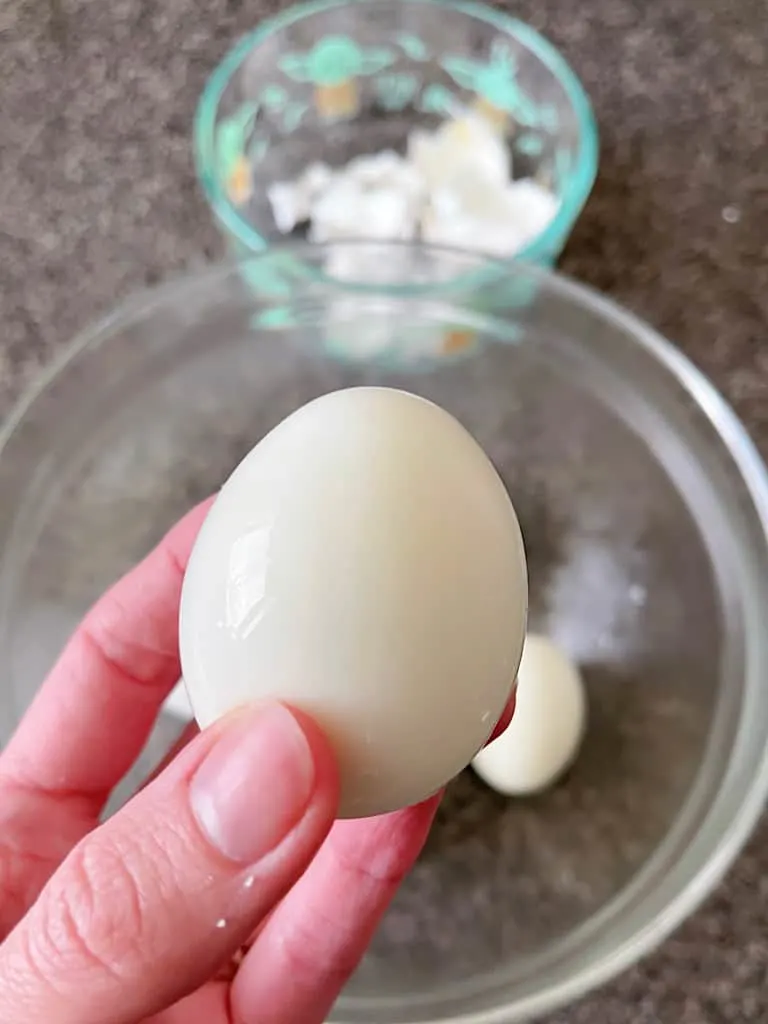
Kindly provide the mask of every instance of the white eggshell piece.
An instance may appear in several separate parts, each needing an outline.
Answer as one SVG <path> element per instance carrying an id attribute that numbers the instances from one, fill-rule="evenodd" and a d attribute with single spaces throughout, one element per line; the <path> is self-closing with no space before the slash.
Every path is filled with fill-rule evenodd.
<path id="1" fill-rule="evenodd" d="M 360 226 L 363 230 L 365 237 L 384 240 L 389 239 L 404 241 L 414 238 L 417 228 L 417 219 L 409 196 L 396 188 L 377 190 L 366 194 L 364 201 L 360 204 L 361 216 Z"/>
<path id="2" fill-rule="evenodd" d="M 281 233 L 288 234 L 299 224 L 307 221 L 311 218 L 312 204 L 330 187 L 335 173 L 325 164 L 317 162 L 309 165 L 300 177 L 294 182 L 275 182 L 267 190 L 267 196 L 270 203 L 275 224 Z"/>
<path id="3" fill-rule="evenodd" d="M 339 176 L 325 193 L 320 197 L 311 210 L 311 239 L 318 242 L 361 238 L 389 240 L 411 240 L 417 231 L 416 212 L 410 197 L 397 187 L 387 186 L 364 188 L 352 177 L 345 174 Z"/>
<path id="4" fill-rule="evenodd" d="M 343 172 L 362 185 L 376 185 L 387 184 L 395 181 L 405 165 L 403 158 L 393 150 L 383 150 L 378 153 L 362 156 L 355 158 L 347 164 Z"/>
<path id="5" fill-rule="evenodd" d="M 355 230 L 359 231 L 356 221 L 359 215 L 358 204 L 361 193 L 354 181 L 340 173 L 329 186 L 314 202 L 311 209 L 311 236 L 313 240 L 322 241 L 355 237 Z"/>
<path id="6" fill-rule="evenodd" d="M 360 252 L 354 247 L 331 247 L 325 250 L 324 270 L 329 276 L 339 281 L 384 285 L 403 280 L 404 276 L 411 268 L 414 262 L 412 251 L 407 247 L 397 248 L 387 252 L 387 258 L 382 260 L 381 251 L 376 247 L 369 248 L 363 247 Z M 379 298 L 384 305 L 391 309 L 394 304 L 385 297 L 372 292 L 365 300 Z M 362 300 L 359 296 L 351 296 L 350 308 L 360 307 Z"/>
<path id="7" fill-rule="evenodd" d="M 362 192 L 370 192 L 383 191 L 400 196 L 408 205 L 410 216 L 415 222 L 426 193 L 426 184 L 420 173 L 395 151 L 387 150 L 380 153 L 368 156 L 362 156 L 352 161 L 340 172 L 345 178 L 353 180 Z M 361 225 L 359 233 L 364 234 L 365 225 Z"/>
<path id="8" fill-rule="evenodd" d="M 531 179 L 512 181 L 512 157 L 503 136 L 481 115 L 467 114 L 445 121 L 434 133 L 415 128 L 409 135 L 405 158 L 392 149 L 358 157 L 336 171 L 322 163 L 311 164 L 295 183 L 277 182 L 267 192 L 278 229 L 285 234 L 308 220 L 310 239 L 318 243 L 362 239 L 410 241 L 419 236 L 427 243 L 456 247 L 505 258 L 513 257 L 546 228 L 557 213 L 560 203 L 554 194 Z"/>
<path id="9" fill-rule="evenodd" d="M 381 298 L 371 297 L 364 301 L 356 297 L 342 295 L 332 298 L 325 325 L 329 349 L 354 360 L 370 359 L 383 354 L 391 349 L 395 340 L 396 329 L 391 312 L 391 305 Z"/>
<path id="10" fill-rule="evenodd" d="M 409 135 L 407 142 L 407 159 L 409 163 L 421 176 L 428 188 L 436 181 L 440 181 L 441 175 L 439 146 L 435 143 L 434 134 L 422 129 L 414 129 Z"/>
<path id="11" fill-rule="evenodd" d="M 426 302 L 422 317 L 419 305 L 414 304 L 405 323 L 402 311 L 394 309 L 391 300 L 377 292 L 362 296 L 341 292 L 329 299 L 325 329 L 328 347 L 336 354 L 352 360 L 367 360 L 400 349 L 408 360 L 441 353 L 444 342 L 445 331 Z M 387 286 L 408 279 L 416 279 L 420 270 L 417 251 L 406 247 L 388 252 L 384 261 L 374 247 L 360 252 L 341 246 L 326 249 L 324 268 L 329 277 L 341 281 Z M 414 320 L 420 324 L 414 331 Z M 434 262 L 429 271 L 434 274 Z"/>
<path id="12" fill-rule="evenodd" d="M 476 175 L 489 184 L 504 185 L 511 179 L 511 158 L 509 150 L 504 141 L 481 116 L 466 116 L 446 121 L 433 135 L 418 129 L 410 134 L 407 147 L 408 161 L 421 173 L 430 191 L 449 182 L 469 168 L 475 171 Z"/>
<path id="13" fill-rule="evenodd" d="M 439 212 L 433 209 L 426 214 L 422 222 L 421 236 L 426 243 L 462 249 L 489 255 L 508 258 L 517 254 L 525 246 L 525 239 L 519 232 L 516 225 L 503 221 L 495 221 L 490 218 L 475 217 L 464 212 L 454 213 Z"/>
<path id="14" fill-rule="evenodd" d="M 298 181 L 299 187 L 309 203 L 315 201 L 330 185 L 334 177 L 334 171 L 327 165 L 319 161 L 308 166 Z"/>
<path id="15" fill-rule="evenodd" d="M 559 200 L 552 192 L 531 179 L 521 179 L 508 185 L 506 191 L 506 208 L 505 219 L 507 223 L 514 224 L 517 230 L 522 236 L 526 244 L 542 233 L 557 214 L 559 207 Z"/>
<path id="16" fill-rule="evenodd" d="M 558 199 L 551 193 L 529 179 L 503 185 L 484 180 L 476 168 L 466 167 L 453 178 L 435 189 L 421 224 L 422 237 L 426 242 L 453 246 L 497 256 L 513 257 L 546 228 L 558 209 Z"/>
<path id="17" fill-rule="evenodd" d="M 189 561 L 182 592 L 180 630 L 182 669 L 198 723 L 204 728 L 236 705 L 265 698 L 281 699 L 313 716 L 329 737 L 339 760 L 342 817 L 359 817 L 385 812 L 425 799 L 466 766 L 490 734 L 503 709 L 517 671 L 525 632 L 527 584 L 523 543 L 514 509 L 493 465 L 471 435 L 446 411 L 412 394 L 381 388 L 359 388 L 327 394 L 291 414 L 253 449 L 222 488 L 203 525 Z"/>
<path id="18" fill-rule="evenodd" d="M 502 137 L 493 129 L 483 117 L 471 115 L 445 122 L 438 131 L 437 138 L 449 162 L 457 168 L 472 168 L 488 183 L 503 184 L 509 181 L 512 175 L 511 158 L 510 151 Z"/>
<path id="19" fill-rule="evenodd" d="M 163 706 L 164 711 L 182 721 L 187 722 L 192 720 L 194 716 L 184 683 L 180 680 L 166 699 Z"/>
<path id="20" fill-rule="evenodd" d="M 310 206 L 307 198 L 298 184 L 289 182 L 276 182 L 268 188 L 267 193 L 276 227 L 282 234 L 287 234 L 294 230 L 297 224 L 307 220 L 310 215 Z"/>
<path id="21" fill-rule="evenodd" d="M 525 641 L 518 677 L 514 718 L 505 732 L 477 755 L 472 762 L 473 769 L 487 784 L 498 792 L 510 796 L 536 793 L 554 783 L 572 763 L 576 756 L 585 730 L 587 708 L 585 692 L 579 671 L 563 652 L 544 636 L 528 635 Z"/>

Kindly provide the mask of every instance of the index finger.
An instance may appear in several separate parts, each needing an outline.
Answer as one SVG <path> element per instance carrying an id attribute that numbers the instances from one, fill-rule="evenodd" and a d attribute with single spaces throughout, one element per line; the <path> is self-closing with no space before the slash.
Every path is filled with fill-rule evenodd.
<path id="1" fill-rule="evenodd" d="M 207 499 L 178 522 L 148 556 L 117 583 L 90 610 L 68 644 L 37 695 L 0 760 L 0 774 L 17 784 L 54 795 L 72 795 L 92 801 L 96 813 L 138 756 L 149 735 L 162 702 L 179 678 L 178 613 L 183 575 L 195 538 L 213 499 Z"/>
<path id="2" fill-rule="evenodd" d="M 314 1024 L 324 1021 L 339 993 L 361 959 L 385 911 L 423 847 L 442 794 L 438 794 L 420 804 L 375 818 L 336 821 L 314 860 L 268 918 L 240 966 L 232 987 L 231 1002 L 236 1020 L 250 1020 L 255 1013 L 261 1024 L 286 1024 L 293 1021 Z"/>

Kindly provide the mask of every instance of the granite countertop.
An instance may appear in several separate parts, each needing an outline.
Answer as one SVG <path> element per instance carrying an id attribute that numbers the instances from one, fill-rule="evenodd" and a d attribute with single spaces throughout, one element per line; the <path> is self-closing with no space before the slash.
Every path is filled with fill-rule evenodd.
<path id="1" fill-rule="evenodd" d="M 0 412 L 5 413 L 24 382 L 80 327 L 137 288 L 216 255 L 220 245 L 194 181 L 189 139 L 192 110 L 206 76 L 233 38 L 281 4 L 273 0 L 4 0 L 0 8 L 0 310 Z M 741 0 L 730 7 L 721 0 L 601 0 L 570 6 L 559 0 L 508 0 L 506 6 L 544 31 L 563 48 L 593 97 L 602 137 L 601 171 L 595 190 L 563 260 L 566 271 L 608 292 L 673 338 L 726 394 L 768 456 L 768 173 L 764 158 L 768 111 L 768 29 L 764 0 Z M 550 1019 L 549 1024 L 709 1024 L 768 1020 L 768 816 L 726 881 L 698 914 L 651 958 L 584 1002 Z"/>

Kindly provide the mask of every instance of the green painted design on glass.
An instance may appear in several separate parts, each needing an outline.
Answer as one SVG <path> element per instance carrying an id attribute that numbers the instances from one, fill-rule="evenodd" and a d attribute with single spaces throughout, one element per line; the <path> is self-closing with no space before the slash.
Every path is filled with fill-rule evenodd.
<path id="1" fill-rule="evenodd" d="M 281 86 L 272 84 L 264 87 L 259 97 L 260 102 L 266 109 L 272 113 L 280 112 L 288 102 L 289 98 L 287 91 Z"/>
<path id="2" fill-rule="evenodd" d="M 507 307 L 523 307 L 529 305 L 535 297 L 536 293 L 536 286 L 533 280 L 528 277 L 521 277 L 512 280 L 507 284 L 506 289 L 503 294 L 503 301 Z"/>
<path id="3" fill-rule="evenodd" d="M 291 287 L 289 280 L 280 264 L 280 260 L 268 254 L 267 256 L 247 260 L 241 266 L 241 274 L 260 299 L 282 299 L 290 295 Z"/>
<path id="4" fill-rule="evenodd" d="M 461 111 L 461 104 L 455 94 L 445 87 L 437 84 L 427 86 L 416 106 L 423 112 L 443 116 L 455 116 Z"/>
<path id="5" fill-rule="evenodd" d="M 405 73 L 390 73 L 379 76 L 375 82 L 375 88 L 380 105 L 386 110 L 393 112 L 402 111 L 407 105 L 413 101 L 419 90 L 419 80 L 416 75 Z"/>
<path id="6" fill-rule="evenodd" d="M 493 109 L 512 116 L 518 123 L 527 127 L 536 127 L 540 121 L 537 107 L 517 83 L 517 64 L 509 46 L 498 39 L 492 46 L 488 62 L 482 62 L 456 57 L 446 57 L 440 62 L 442 67 L 461 88 L 475 93 Z"/>
<path id="7" fill-rule="evenodd" d="M 374 74 L 391 65 L 396 58 L 390 49 L 378 47 L 364 49 L 347 36 L 328 36 L 321 40 L 308 52 L 288 54 L 280 60 L 279 65 L 287 76 L 299 82 L 308 82 L 318 86 L 337 86 L 357 77 Z"/>
<path id="8" fill-rule="evenodd" d="M 243 152 L 244 140 L 241 126 L 231 121 L 224 121 L 217 127 L 216 142 L 216 161 L 218 173 L 222 180 L 226 180 L 233 172 Z"/>
<path id="9" fill-rule="evenodd" d="M 200 100 L 195 118 L 195 153 L 200 179 L 206 196 L 221 222 L 227 236 L 242 243 L 249 252 L 263 251 L 270 242 L 231 198 L 216 172 L 216 132 L 231 92 L 231 87 L 257 53 L 268 53 L 273 61 L 287 35 L 294 38 L 308 25 L 307 16 L 337 16 L 337 0 L 315 0 L 310 3 L 289 7 L 278 16 L 262 23 L 238 43 L 213 73 Z M 516 39 L 550 70 L 567 108 L 572 137 L 578 140 L 561 194 L 561 208 L 544 232 L 526 246 L 518 257 L 524 260 L 550 262 L 555 251 L 561 247 L 593 184 L 597 167 L 597 131 L 589 100 L 573 71 L 555 48 L 531 28 L 490 7 L 458 4 L 459 8 L 491 26 L 497 36 Z M 469 97 L 458 87 L 454 90 L 461 102 L 450 99 L 453 82 L 446 81 L 442 96 L 450 98 L 439 103 L 417 101 L 418 107 L 426 112 L 432 109 L 440 116 L 460 112 Z M 386 43 L 404 64 L 408 59 L 402 47 L 397 44 L 397 30 Z M 554 184 L 554 156 L 549 160 L 550 142 L 546 140 L 548 184 Z M 507 115 L 498 120 L 503 131 L 513 128 Z M 430 58 L 436 61 L 441 54 L 431 51 Z M 314 95 L 317 113 L 325 118 Z M 401 286 L 404 292 L 410 293 L 411 284 Z M 467 275 L 462 272 L 459 277 L 462 282 Z"/>
<path id="10" fill-rule="evenodd" d="M 233 114 L 218 125 L 216 133 L 216 167 L 221 179 L 226 181 L 235 171 L 245 152 L 247 139 L 259 108 L 257 103 L 245 103 Z"/>
<path id="11" fill-rule="evenodd" d="M 531 132 L 524 132 L 515 139 L 514 144 L 514 149 L 525 156 L 539 156 L 542 152 L 544 144 L 541 135 Z"/>
<path id="12" fill-rule="evenodd" d="M 424 61 L 428 59 L 428 51 L 423 41 L 418 37 L 409 33 L 401 33 L 396 36 L 397 43 L 409 59 L 416 61 Z"/>
<path id="13" fill-rule="evenodd" d="M 286 306 L 278 306 L 262 310 L 251 317 L 250 324 L 253 329 L 274 328 L 281 329 L 298 326 L 298 321 L 290 307 Z"/>

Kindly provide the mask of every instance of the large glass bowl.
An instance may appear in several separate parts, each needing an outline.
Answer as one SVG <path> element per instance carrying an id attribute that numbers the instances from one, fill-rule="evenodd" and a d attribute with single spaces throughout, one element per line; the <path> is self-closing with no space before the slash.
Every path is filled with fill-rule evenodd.
<path id="1" fill-rule="evenodd" d="M 333 389 L 369 383 L 409 388 L 447 407 L 474 433 L 498 466 L 519 512 L 530 560 L 531 628 L 551 634 L 581 664 L 588 691 L 589 727 L 581 755 L 566 779 L 548 793 L 529 800 L 502 800 L 466 771 L 450 787 L 428 846 L 376 936 L 369 954 L 335 1009 L 335 1022 L 517 1022 L 558 1005 L 612 975 L 661 940 L 710 890 L 738 851 L 760 811 L 768 783 L 768 485 L 764 468 L 741 426 L 715 391 L 675 349 L 643 324 L 593 293 L 547 272 L 489 264 L 464 254 L 381 247 L 334 253 L 305 249 L 263 258 L 246 268 L 217 267 L 136 299 L 75 341 L 22 402 L 2 434 L 0 449 L 0 646 L 5 680 L 0 725 L 7 736 L 79 615 L 192 504 L 219 486 L 243 454 L 281 418 L 307 400 Z M 344 265 L 371 262 L 391 268 L 387 285 L 335 280 L 327 274 L 337 257 Z M 175 721 L 162 715 L 130 788 L 176 734 Z M 281 307 L 262 305 L 242 273 L 273 284 Z M 355 345 L 362 324 L 380 340 L 372 349 Z"/>
<path id="2" fill-rule="evenodd" d="M 280 238 L 266 194 L 271 183 L 296 179 L 311 162 L 322 161 L 339 168 L 355 157 L 387 149 L 404 150 L 408 134 L 413 128 L 430 129 L 466 109 L 477 109 L 496 124 L 510 148 L 516 177 L 532 177 L 553 190 L 560 202 L 558 214 L 519 254 L 527 260 L 551 264 L 557 259 L 592 188 L 597 168 L 597 132 L 589 101 L 576 75 L 556 48 L 531 27 L 490 7 L 461 0 L 319 0 L 290 7 L 240 40 L 213 73 L 201 97 L 195 121 L 195 149 L 198 174 L 207 199 L 231 249 L 239 255 L 260 251 Z"/>

